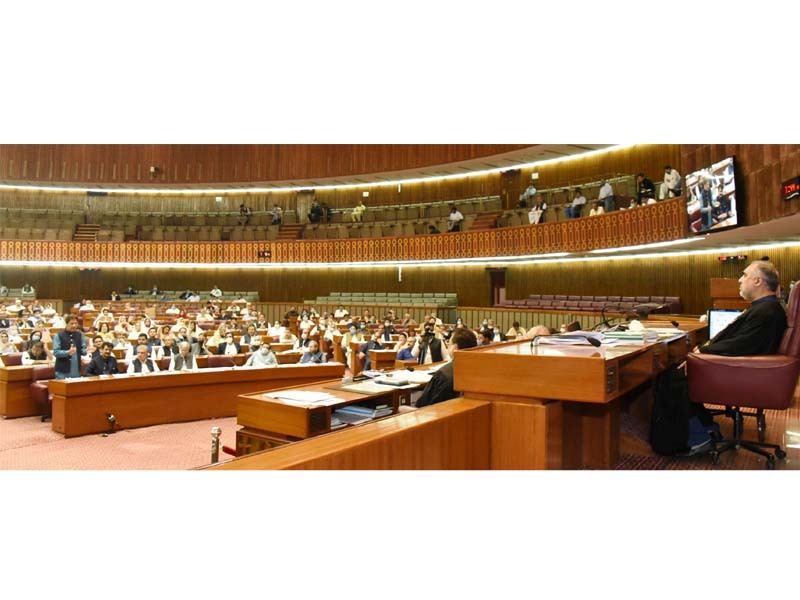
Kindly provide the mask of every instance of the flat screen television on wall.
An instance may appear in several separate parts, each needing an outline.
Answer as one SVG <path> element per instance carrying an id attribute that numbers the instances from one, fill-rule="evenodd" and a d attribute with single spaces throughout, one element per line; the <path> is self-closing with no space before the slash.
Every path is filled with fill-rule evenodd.
<path id="1" fill-rule="evenodd" d="M 734 157 L 729 157 L 710 166 L 686 175 L 685 179 L 688 222 L 690 233 L 698 234 L 739 226 L 739 208 L 737 204 L 736 183 Z"/>

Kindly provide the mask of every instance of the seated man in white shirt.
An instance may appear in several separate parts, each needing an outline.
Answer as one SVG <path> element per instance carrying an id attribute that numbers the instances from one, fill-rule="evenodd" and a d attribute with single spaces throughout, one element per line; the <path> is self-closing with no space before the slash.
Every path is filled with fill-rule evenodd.
<path id="1" fill-rule="evenodd" d="M 145 345 L 139 345 L 137 348 L 136 358 L 129 363 L 127 371 L 128 374 L 141 373 L 148 373 L 159 372 L 159 368 L 156 361 L 148 357 L 148 347 Z"/>
<path id="2" fill-rule="evenodd" d="M 170 361 L 169 370 L 172 371 L 198 371 L 197 361 L 190 351 L 190 344 L 185 341 L 179 344 L 179 354 L 173 354 Z"/>
<path id="3" fill-rule="evenodd" d="M 213 322 L 214 318 L 207 309 L 205 309 L 197 315 L 196 320 L 198 323 L 203 322 Z"/>
<path id="4" fill-rule="evenodd" d="M 210 292 L 210 296 L 215 299 L 219 299 L 223 294 L 221 290 L 215 285 Z"/>
<path id="5" fill-rule="evenodd" d="M 277 367 L 278 365 L 277 359 L 275 355 L 271 350 L 269 342 L 263 342 L 259 348 L 251 354 L 251 356 L 246 361 L 244 366 L 265 367 Z"/>
<path id="6" fill-rule="evenodd" d="M 25 308 L 20 299 L 16 298 L 14 302 L 6 307 L 6 311 L 11 315 L 17 316 L 26 309 Z"/>
<path id="7" fill-rule="evenodd" d="M 174 304 L 165 310 L 165 314 L 173 315 L 177 315 L 180 314 L 180 309 Z"/>

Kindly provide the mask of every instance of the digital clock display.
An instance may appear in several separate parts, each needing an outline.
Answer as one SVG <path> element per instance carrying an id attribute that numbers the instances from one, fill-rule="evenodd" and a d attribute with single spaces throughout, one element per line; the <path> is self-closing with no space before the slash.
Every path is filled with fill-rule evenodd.
<path id="1" fill-rule="evenodd" d="M 800 197 L 800 176 L 799 176 L 782 183 L 782 195 L 784 200 L 791 200 L 795 198 Z"/>

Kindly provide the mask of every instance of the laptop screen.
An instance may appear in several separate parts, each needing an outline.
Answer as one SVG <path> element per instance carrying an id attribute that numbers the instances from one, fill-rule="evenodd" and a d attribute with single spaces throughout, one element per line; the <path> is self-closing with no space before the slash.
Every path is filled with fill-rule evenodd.
<path id="1" fill-rule="evenodd" d="M 721 331 L 740 315 L 744 311 L 731 309 L 710 309 L 708 312 L 709 339 L 712 339 Z"/>

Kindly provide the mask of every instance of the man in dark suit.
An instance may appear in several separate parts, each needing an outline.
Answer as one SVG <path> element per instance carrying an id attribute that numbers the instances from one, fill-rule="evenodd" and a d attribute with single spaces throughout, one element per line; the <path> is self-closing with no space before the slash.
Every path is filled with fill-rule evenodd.
<path id="1" fill-rule="evenodd" d="M 750 307 L 713 338 L 694 350 L 698 352 L 728 356 L 746 356 L 775 354 L 778 350 L 787 325 L 786 313 L 777 295 L 779 284 L 779 275 L 773 264 L 767 261 L 753 261 L 743 272 L 739 280 L 740 295 L 751 303 Z"/>
<path id="2" fill-rule="evenodd" d="M 422 395 L 415 405 L 419 408 L 458 397 L 458 393 L 453 389 L 453 360 L 438 369 L 424 389 Z M 477 340 L 475 334 L 467 328 L 457 328 L 454 332 L 451 339 L 451 352 L 467 349 L 477 346 Z"/>
<path id="3" fill-rule="evenodd" d="M 113 343 L 105 341 L 102 344 L 99 354 L 95 354 L 84 372 L 84 376 L 110 375 L 119 373 L 118 365 L 116 359 L 112 354 Z"/>

